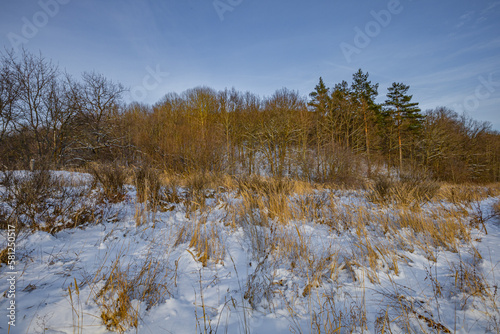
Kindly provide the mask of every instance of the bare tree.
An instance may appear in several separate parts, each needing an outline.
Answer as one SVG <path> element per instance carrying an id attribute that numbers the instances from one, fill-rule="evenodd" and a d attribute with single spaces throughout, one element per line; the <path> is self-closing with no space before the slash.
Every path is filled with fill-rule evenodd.
<path id="1" fill-rule="evenodd" d="M 275 176 L 283 176 L 286 165 L 290 171 L 291 165 L 286 163 L 290 148 L 297 142 L 299 131 L 297 119 L 302 111 L 307 110 L 306 101 L 299 96 L 298 92 L 283 88 L 275 92 L 265 103 L 265 107 L 261 125 L 261 132 L 259 136 L 261 140 L 261 147 L 266 157 L 271 169 L 271 173 Z"/>
<path id="2" fill-rule="evenodd" d="M 100 151 L 105 150 L 109 151 L 114 147 L 119 146 L 120 142 L 119 138 L 115 137 L 113 132 L 114 126 L 113 120 L 118 116 L 120 106 L 125 89 L 121 84 L 117 84 L 109 80 L 102 75 L 94 72 L 91 73 L 85 72 L 82 77 L 83 81 L 81 89 L 81 105 L 78 105 L 77 121 L 79 130 L 78 142 L 79 144 L 78 148 L 86 151 L 95 157 L 99 157 Z M 76 93 L 74 90 L 71 94 Z"/>
<path id="3" fill-rule="evenodd" d="M 83 101 L 82 94 L 82 88 L 81 84 L 77 82 L 67 73 L 63 79 L 53 83 L 49 96 L 46 102 L 51 121 L 50 125 L 50 129 L 52 136 L 52 150 L 53 160 L 57 165 L 67 161 L 69 152 L 76 142 L 75 134 L 78 129 L 78 124 L 74 121 L 78 118 L 76 117 L 82 110 Z"/>
<path id="4" fill-rule="evenodd" d="M 11 56 L 2 54 L 0 60 L 0 143 L 1 143 L 5 135 L 11 131 L 17 116 L 16 103 L 20 93 L 19 84 L 15 79 L 12 69 L 9 65 Z"/>
<path id="5" fill-rule="evenodd" d="M 20 127 L 25 127 L 31 132 L 34 137 L 37 149 L 38 156 L 42 157 L 46 152 L 50 139 L 48 135 L 51 119 L 47 104 L 56 81 L 58 73 L 58 68 L 40 54 L 37 56 L 28 52 L 23 50 L 19 59 L 12 53 L 8 53 L 5 62 L 11 73 L 13 79 L 19 87 L 16 103 L 19 113 L 19 117 L 15 123 Z"/>

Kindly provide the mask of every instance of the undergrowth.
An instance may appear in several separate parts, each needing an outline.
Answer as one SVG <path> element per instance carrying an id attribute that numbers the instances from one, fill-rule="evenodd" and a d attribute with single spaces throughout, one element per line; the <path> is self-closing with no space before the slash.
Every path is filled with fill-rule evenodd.
<path id="1" fill-rule="evenodd" d="M 33 230 L 43 230 L 51 233 L 104 220 L 103 208 L 127 198 L 127 182 L 134 184 L 137 227 L 144 231 L 146 222 L 161 222 L 159 213 L 164 212 L 166 217 L 181 211 L 186 219 L 173 230 L 172 242 L 165 245 L 165 249 L 184 249 L 202 270 L 228 266 L 231 246 L 226 237 L 240 232 L 250 262 L 248 272 L 240 289 L 243 305 L 249 306 L 243 312 L 273 313 L 277 310 L 287 310 L 292 328 L 297 332 L 308 331 L 322 333 L 365 331 L 371 325 L 378 332 L 450 332 L 454 329 L 440 317 L 440 303 L 451 299 L 450 293 L 459 301 L 457 308 L 464 310 L 479 303 L 490 308 L 485 314 L 489 328 L 498 331 L 497 287 L 489 285 L 481 266 L 483 259 L 473 246 L 478 232 L 487 233 L 485 222 L 493 216 L 481 212 L 480 200 L 500 194 L 498 186 L 456 185 L 443 184 L 418 175 L 401 175 L 396 179 L 378 176 L 365 191 L 348 191 L 286 178 L 267 178 L 259 176 L 241 176 L 235 177 L 206 173 L 194 173 L 187 176 L 163 173 L 149 166 L 134 168 L 131 178 L 124 169 L 115 164 L 90 166 L 93 183 L 70 188 L 46 171 L 27 172 L 20 176 L 10 172 L 3 172 L 0 223 L 3 228 L 12 222 Z M 142 314 L 173 296 L 170 286 L 177 276 L 178 261 L 174 275 L 167 264 L 149 255 L 141 264 L 125 264 L 119 258 L 108 268 L 101 267 L 88 282 L 92 288 L 94 301 L 100 310 L 100 318 L 108 330 L 124 332 L 139 325 Z M 412 255 L 423 256 L 433 269 L 438 261 L 438 255 L 443 252 L 457 255 L 459 260 L 449 263 L 446 279 L 429 269 L 425 282 L 433 294 L 418 299 L 415 292 L 391 281 L 391 288 L 379 291 L 382 297 L 374 324 L 369 323 L 364 296 L 367 286 L 376 287 L 389 277 L 398 277 L 408 266 Z M 321 229 L 331 243 L 317 244 L 309 226 Z M 212 330 L 205 307 L 200 273 L 200 292 L 203 314 L 203 328 Z M 356 298 L 342 294 L 342 284 L 350 284 L 362 291 Z M 492 213 L 500 216 L 500 200 L 495 200 Z M 308 330 L 300 325 L 305 316 L 310 317 Z M 473 250 L 466 257 L 461 253 L 464 248 Z M 235 300 L 225 303 L 237 309 Z"/>

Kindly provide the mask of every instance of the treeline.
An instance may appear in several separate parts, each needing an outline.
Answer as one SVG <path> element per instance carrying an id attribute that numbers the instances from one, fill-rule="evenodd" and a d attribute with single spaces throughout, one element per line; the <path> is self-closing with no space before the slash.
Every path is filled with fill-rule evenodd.
<path id="1" fill-rule="evenodd" d="M 344 81 L 328 89 L 321 78 L 308 99 L 284 87 L 265 99 L 251 93 L 232 90 L 216 91 L 207 87 L 197 87 L 180 94 L 170 93 L 153 106 L 134 103 L 127 105 L 123 102 L 125 88 L 96 73 L 85 73 L 78 80 L 62 72 L 52 63 L 41 56 L 24 52 L 20 55 L 6 52 L 0 56 L 0 163 L 9 168 L 27 168 L 31 160 L 57 168 L 81 166 L 93 161 L 117 161 L 125 166 L 146 162 L 164 170 L 180 173 L 196 171 L 235 174 L 268 174 L 277 177 L 287 176 L 317 182 L 354 183 L 381 173 L 394 175 L 400 171 L 424 173 L 437 179 L 456 182 L 495 182 L 500 180 L 500 136 L 487 122 L 479 122 L 444 108 L 422 112 L 409 93 L 410 87 L 402 83 L 394 83 L 388 90 L 385 103 L 377 104 L 378 84 L 371 83 L 368 74 L 360 70 L 354 74 L 350 84 Z"/>
<path id="2" fill-rule="evenodd" d="M 24 52 L 18 57 L 13 53 L 1 54 L 0 73 L 0 107 L 1 113 L 0 126 L 0 154 L 3 165 L 24 164 L 32 159 L 49 164 L 56 168 L 72 164 L 79 164 L 92 160 L 116 158 L 117 150 L 124 142 L 120 140 L 119 120 L 125 108 L 121 101 L 125 90 L 121 85 L 113 83 L 101 75 L 94 73 L 84 73 L 79 81 L 59 71 L 56 65 L 39 55 Z"/>

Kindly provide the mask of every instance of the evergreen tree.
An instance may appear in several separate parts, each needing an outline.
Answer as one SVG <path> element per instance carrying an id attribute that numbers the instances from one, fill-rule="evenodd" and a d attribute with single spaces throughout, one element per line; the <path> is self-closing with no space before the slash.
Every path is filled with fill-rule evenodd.
<path id="1" fill-rule="evenodd" d="M 346 147 L 350 146 L 349 142 L 353 125 L 355 118 L 352 112 L 351 101 L 351 94 L 349 86 L 346 81 L 343 81 L 335 85 L 330 96 L 330 113 L 328 116 L 328 120 L 336 134 L 338 143 Z"/>
<path id="2" fill-rule="evenodd" d="M 369 73 L 364 74 L 360 68 L 353 76 L 353 81 L 351 87 L 351 94 L 361 113 L 365 136 L 366 152 L 368 168 L 368 178 L 371 174 L 371 163 L 370 152 L 372 131 L 371 130 L 378 116 L 380 107 L 374 101 L 378 94 L 378 84 L 373 84 L 368 79 Z"/>
<path id="3" fill-rule="evenodd" d="M 314 108 L 319 114 L 324 115 L 328 111 L 329 101 L 329 89 L 325 85 L 323 81 L 322 77 L 319 78 L 319 83 L 315 86 L 315 90 L 309 94 L 312 100 L 307 104 Z"/>
<path id="4" fill-rule="evenodd" d="M 397 130 L 398 144 L 399 151 L 400 169 L 402 168 L 403 162 L 403 135 L 407 133 L 415 133 L 422 125 L 422 121 L 423 117 L 420 113 L 421 110 L 418 107 L 418 103 L 412 102 L 412 95 L 407 95 L 410 86 L 394 82 L 388 90 L 387 99 L 385 102 L 386 110 L 386 114 L 389 118 L 394 123 Z"/>

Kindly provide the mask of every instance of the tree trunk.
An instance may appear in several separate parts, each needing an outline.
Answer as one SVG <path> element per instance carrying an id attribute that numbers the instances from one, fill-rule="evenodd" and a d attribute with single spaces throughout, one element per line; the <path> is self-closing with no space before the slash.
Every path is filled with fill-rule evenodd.
<path id="1" fill-rule="evenodd" d="M 403 167 L 403 162 L 402 147 L 401 128 L 401 116 L 399 110 L 398 113 L 398 141 L 399 149 L 400 167 L 400 173 Z"/>
<path id="2" fill-rule="evenodd" d="M 365 132 L 366 144 L 367 166 L 368 164 L 368 178 L 372 177 L 371 176 L 371 168 L 370 149 L 370 144 L 368 126 L 367 115 L 367 111 L 365 106 L 363 106 L 364 127 Z"/>

